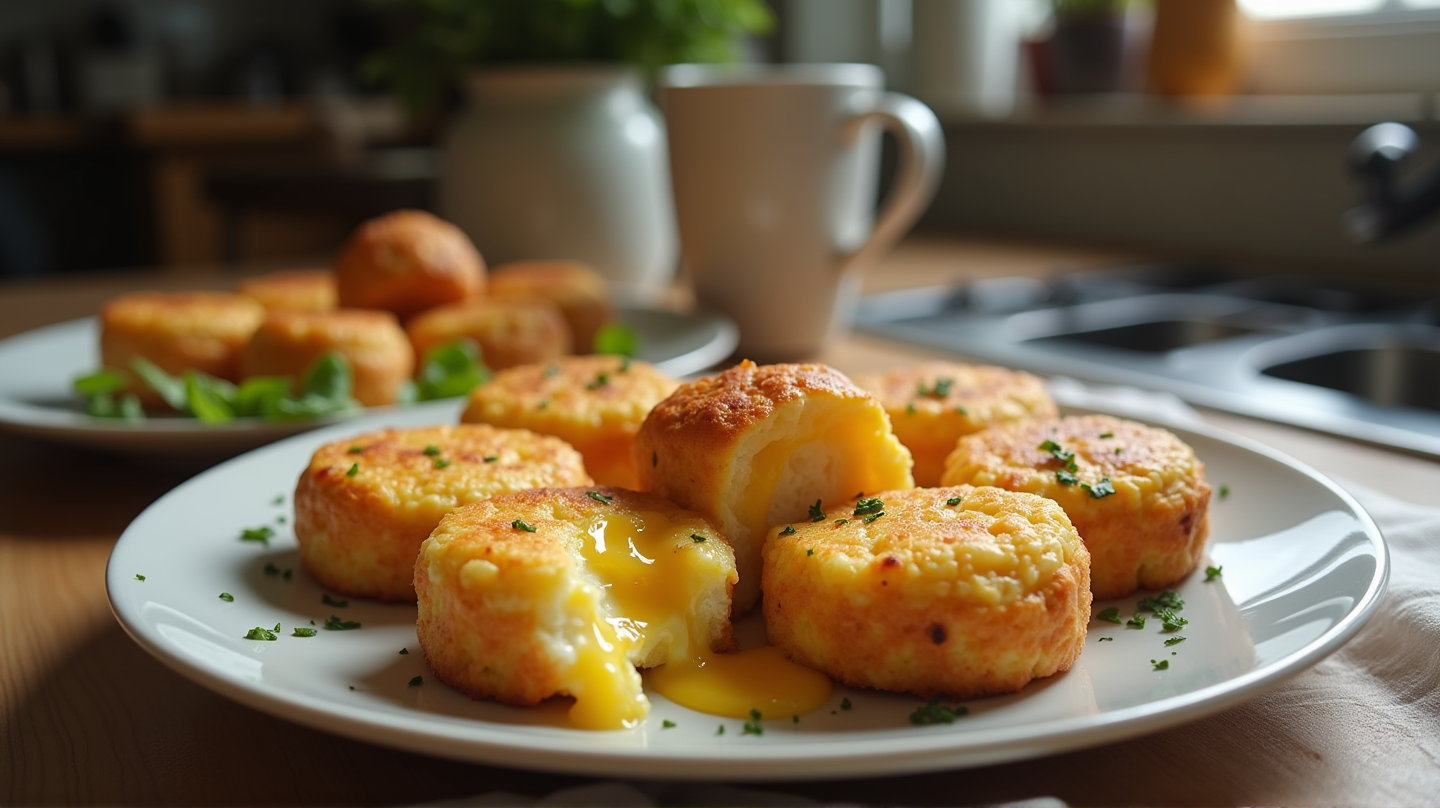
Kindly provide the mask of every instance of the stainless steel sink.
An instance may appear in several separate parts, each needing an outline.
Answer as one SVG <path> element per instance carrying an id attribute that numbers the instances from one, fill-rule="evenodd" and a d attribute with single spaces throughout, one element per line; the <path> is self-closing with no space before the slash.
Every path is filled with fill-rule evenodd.
<path id="1" fill-rule="evenodd" d="M 1149 265 L 1067 275 L 1047 284 L 1025 279 L 1007 279 L 880 294 L 862 300 L 857 327 L 869 333 L 946 350 L 971 359 L 1086 380 L 1170 391 L 1195 404 L 1305 427 L 1440 458 L 1440 289 L 1387 289 L 1371 284 L 1347 285 L 1294 276 L 1256 276 L 1214 267 Z"/>

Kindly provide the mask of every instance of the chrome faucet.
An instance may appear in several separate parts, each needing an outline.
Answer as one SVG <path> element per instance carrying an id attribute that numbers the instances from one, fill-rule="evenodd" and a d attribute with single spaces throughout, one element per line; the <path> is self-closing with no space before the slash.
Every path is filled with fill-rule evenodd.
<path id="1" fill-rule="evenodd" d="M 1399 164 L 1419 147 L 1419 138 L 1411 128 L 1399 123 L 1388 122 L 1370 126 L 1354 140 L 1350 148 L 1350 168 L 1361 180 L 1364 197 L 1362 203 L 1342 216 L 1342 229 L 1352 241 L 1362 244 L 1373 243 L 1402 233 L 1440 209 L 1440 166 L 1431 171 L 1428 176 L 1412 179 L 1402 184 L 1397 176 Z"/>

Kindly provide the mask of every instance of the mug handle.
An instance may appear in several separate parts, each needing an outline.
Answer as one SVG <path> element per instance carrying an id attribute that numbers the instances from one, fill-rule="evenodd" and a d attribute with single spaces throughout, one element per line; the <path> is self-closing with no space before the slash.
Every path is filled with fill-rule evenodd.
<path id="1" fill-rule="evenodd" d="M 840 265 L 842 272 L 852 267 L 869 265 L 904 235 L 934 196 L 945 162 L 945 147 L 941 125 L 933 111 L 917 98 L 897 93 L 882 93 L 870 103 L 863 104 L 865 110 L 844 121 L 842 136 L 847 142 L 856 138 L 868 122 L 877 122 L 896 135 L 899 147 L 898 170 L 887 200 L 878 214 L 870 236 L 861 246 L 841 258 Z"/>

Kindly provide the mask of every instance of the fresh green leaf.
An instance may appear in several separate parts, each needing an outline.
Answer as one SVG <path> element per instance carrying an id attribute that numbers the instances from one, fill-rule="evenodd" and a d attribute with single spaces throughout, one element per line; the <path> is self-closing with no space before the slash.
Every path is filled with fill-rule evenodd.
<path id="1" fill-rule="evenodd" d="M 956 506 L 961 505 L 963 501 L 962 497 L 957 496 L 946 499 L 946 506 Z"/>
<path id="2" fill-rule="evenodd" d="M 1205 578 L 1206 582 L 1210 582 L 1222 577 L 1223 571 L 1223 566 L 1207 566 L 1205 572 Z"/>
<path id="3" fill-rule="evenodd" d="M 1103 477 L 1098 483 L 1092 484 L 1082 484 L 1081 487 L 1090 493 L 1091 497 L 1095 499 L 1099 499 L 1116 493 L 1112 483 L 1109 477 Z"/>
<path id="4" fill-rule="evenodd" d="M 952 724 L 958 717 L 968 714 L 968 708 L 963 705 L 948 707 L 940 704 L 938 697 L 932 697 L 928 703 L 912 712 L 909 718 L 912 724 L 918 725 L 941 724 Z"/>
<path id="5" fill-rule="evenodd" d="M 276 631 L 269 630 L 258 626 L 249 630 L 245 636 L 245 639 L 265 641 L 276 641 L 278 638 Z"/>
<path id="6" fill-rule="evenodd" d="M 324 621 L 324 628 L 331 631 L 352 630 L 361 628 L 361 623 L 357 621 L 346 621 L 336 615 L 332 615 Z"/>
<path id="7" fill-rule="evenodd" d="M 536 528 L 528 524 L 522 519 L 516 519 L 511 523 L 513 529 L 531 533 L 536 533 Z"/>
<path id="8" fill-rule="evenodd" d="M 1151 662 L 1154 671 L 1161 671 L 1169 669 L 1169 660 L 1161 660 L 1157 662 L 1156 660 L 1152 659 Z"/>
<path id="9" fill-rule="evenodd" d="M 885 506 L 883 500 L 874 497 L 858 499 L 853 514 L 855 516 L 860 516 L 882 512 Z"/>
<path id="10" fill-rule="evenodd" d="M 426 401 L 463 396 L 468 394 L 476 387 L 488 382 L 493 375 L 483 362 L 479 345 L 472 339 L 466 338 L 439 345 L 427 351 L 415 380 L 416 401 Z"/>
<path id="11" fill-rule="evenodd" d="M 609 354 L 630 357 L 637 356 L 640 345 L 638 333 L 630 327 L 615 321 L 602 326 L 596 334 L 593 343 L 593 353 L 600 354 Z"/>
<path id="12" fill-rule="evenodd" d="M 586 496 L 591 499 L 602 504 L 608 505 L 613 503 L 613 498 L 610 496 L 597 491 L 587 491 Z"/>
<path id="13" fill-rule="evenodd" d="M 1120 610 L 1116 607 L 1110 607 L 1101 611 L 1096 615 L 1096 619 L 1117 624 L 1121 624 Z"/>
<path id="14" fill-rule="evenodd" d="M 72 386 L 73 391 L 82 397 L 87 398 L 104 394 L 113 394 L 119 392 L 127 386 L 127 377 L 119 371 L 103 367 L 101 370 L 73 379 Z"/>
<path id="15" fill-rule="evenodd" d="M 173 409 L 177 411 L 184 411 L 186 407 L 186 393 L 184 381 L 166 373 L 159 366 L 142 356 L 134 356 L 131 361 L 131 367 L 138 376 Z"/>
<path id="16" fill-rule="evenodd" d="M 186 409 L 203 423 L 209 425 L 214 425 L 232 422 L 235 418 L 235 411 L 232 403 L 236 396 L 236 387 L 228 382 L 188 369 L 183 375 L 186 397 Z"/>
<path id="17" fill-rule="evenodd" d="M 1164 645 L 1168 647 L 1184 642 L 1186 638 L 1182 636 L 1175 636 L 1168 638 L 1164 641 Z"/>
<path id="18" fill-rule="evenodd" d="M 267 525 L 254 528 L 246 528 L 242 530 L 240 537 L 241 541 L 254 541 L 259 542 L 268 546 L 268 540 L 275 535 L 275 531 Z"/>
<path id="19" fill-rule="evenodd" d="M 760 711 L 752 708 L 750 711 L 750 720 L 746 721 L 742 728 L 742 734 L 760 736 L 764 734 L 764 727 L 761 721 L 761 715 Z"/>
<path id="20" fill-rule="evenodd" d="M 809 508 L 809 516 L 812 522 L 819 522 L 824 520 L 826 516 L 822 506 L 822 500 L 818 499 Z"/>
<path id="21" fill-rule="evenodd" d="M 292 636 L 297 637 L 314 637 L 319 633 L 316 629 L 307 627 L 293 627 Z"/>
<path id="22" fill-rule="evenodd" d="M 788 525 L 780 531 L 778 535 L 792 535 L 796 533 L 795 525 Z"/>
<path id="23" fill-rule="evenodd" d="M 234 602 L 234 596 L 227 592 L 223 592 L 219 594 L 219 599 L 228 602 Z"/>

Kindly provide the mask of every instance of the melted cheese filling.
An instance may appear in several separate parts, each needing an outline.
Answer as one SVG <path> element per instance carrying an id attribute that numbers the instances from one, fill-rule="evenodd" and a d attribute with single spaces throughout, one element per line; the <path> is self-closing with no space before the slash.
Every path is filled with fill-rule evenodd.
<path id="1" fill-rule="evenodd" d="M 569 714 L 572 725 L 589 729 L 617 729 L 637 726 L 649 710 L 636 663 L 662 661 L 663 666 L 648 673 L 652 689 L 682 706 L 717 715 L 749 719 L 751 709 L 773 717 L 797 715 L 816 709 L 829 700 L 832 683 L 822 674 L 789 661 L 771 646 L 736 654 L 716 654 L 709 649 L 707 628 L 696 614 L 713 573 L 711 561 L 694 556 L 706 550 L 687 530 L 656 511 L 605 514 L 594 519 L 587 530 L 589 540 L 582 543 L 582 556 L 606 592 L 590 628 L 594 640 L 577 644 L 571 690 L 575 700 Z M 594 598 L 593 590 L 583 587 L 573 597 Z"/>

